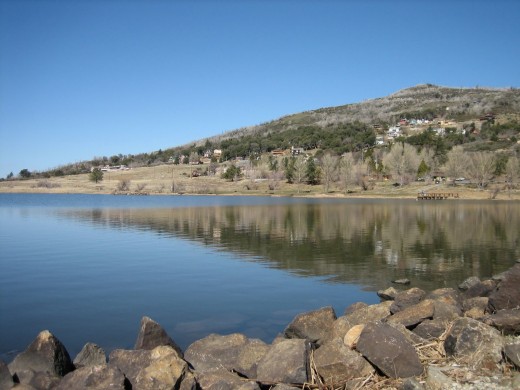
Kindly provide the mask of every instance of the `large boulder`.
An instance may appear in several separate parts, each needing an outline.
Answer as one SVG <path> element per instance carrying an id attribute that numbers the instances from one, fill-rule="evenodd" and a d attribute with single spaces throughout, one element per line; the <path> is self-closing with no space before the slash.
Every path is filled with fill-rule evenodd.
<path id="1" fill-rule="evenodd" d="M 198 371 L 206 371 L 215 369 L 217 367 L 222 367 L 228 370 L 234 370 L 245 376 L 253 378 L 256 376 L 256 368 L 258 363 L 268 351 L 270 347 L 260 340 L 254 339 L 249 339 L 243 334 L 234 334 L 222 336 L 223 335 L 212 334 L 202 339 L 195 342 L 188 347 L 185 354 L 185 359 Z"/>
<path id="2" fill-rule="evenodd" d="M 106 364 L 107 361 L 105 352 L 102 348 L 97 345 L 93 343 L 87 343 L 78 354 L 74 359 L 73 363 L 76 369 L 87 366 L 96 366 Z"/>
<path id="3" fill-rule="evenodd" d="M 257 369 L 257 379 L 261 382 L 268 384 L 279 383 L 302 384 L 308 382 L 310 377 L 309 355 L 310 351 L 310 344 L 308 340 L 302 339 L 288 339 L 271 346 L 267 354 L 259 361 Z"/>
<path id="4" fill-rule="evenodd" d="M 424 290 L 415 287 L 410 289 L 403 291 L 397 294 L 393 302 L 390 307 L 391 313 L 394 314 L 405 309 L 410 306 L 416 305 L 418 303 L 423 300 L 426 294 Z"/>
<path id="5" fill-rule="evenodd" d="M 518 263 L 504 273 L 503 280 L 499 283 L 497 287 L 489 296 L 489 310 L 493 312 L 506 309 L 516 309 L 520 307 L 520 263 Z"/>
<path id="6" fill-rule="evenodd" d="M 390 315 L 390 308 L 393 303 L 392 301 L 387 301 L 377 304 L 371 305 L 367 307 L 361 308 L 345 316 L 345 320 L 352 326 L 360 324 L 365 324 L 369 322 L 376 321 L 383 319 Z"/>
<path id="7" fill-rule="evenodd" d="M 143 316 L 141 320 L 139 333 L 135 344 L 134 349 L 140 349 L 151 350 L 158 346 L 163 346 L 167 345 L 172 347 L 182 359 L 183 354 L 181 349 L 160 325 L 149 317 Z"/>
<path id="8" fill-rule="evenodd" d="M 409 306 L 388 318 L 388 322 L 401 324 L 408 328 L 415 326 L 423 321 L 427 319 L 432 319 L 434 314 L 434 302 L 429 299 L 420 302 L 412 306 Z"/>
<path id="9" fill-rule="evenodd" d="M 10 389 L 14 384 L 14 382 L 11 374 L 6 363 L 4 361 L 0 360 L 0 389 Z"/>
<path id="10" fill-rule="evenodd" d="M 367 323 L 363 330 L 358 341 L 356 348 L 361 354 L 386 375 L 393 378 L 402 378 L 420 375 L 424 371 L 416 351 L 413 346 L 405 337 L 402 333 L 388 324 L 380 322 Z"/>
<path id="11" fill-rule="evenodd" d="M 117 368 L 104 364 L 100 365 L 87 365 L 67 374 L 61 381 L 55 389 L 56 390 L 124 390 L 127 388 L 126 383 L 126 379 L 122 372 Z"/>
<path id="12" fill-rule="evenodd" d="M 26 386 L 27 388 L 42 389 L 54 389 L 61 381 L 62 377 L 54 373 L 46 371 L 40 371 L 36 372 L 31 369 L 19 371 L 15 374 L 15 381 L 21 384 L 16 386 L 17 390 L 20 386 Z"/>
<path id="13" fill-rule="evenodd" d="M 184 378 L 189 372 L 188 364 L 184 360 L 179 357 L 177 352 L 170 346 L 159 346 L 151 350 L 115 350 L 110 353 L 108 367 L 119 369 L 123 373 L 130 383 L 133 389 L 171 389 L 179 387 Z"/>
<path id="14" fill-rule="evenodd" d="M 487 297 L 496 287 L 496 282 L 492 280 L 486 280 L 477 283 L 468 288 L 463 294 L 464 298 L 483 297 Z"/>
<path id="15" fill-rule="evenodd" d="M 473 319 L 463 317 L 453 322 L 452 326 L 445 339 L 444 346 L 447 355 L 456 357 L 463 363 L 469 364 L 475 368 L 486 368 L 491 369 L 502 360 L 502 353 L 503 341 L 499 332 L 495 329 L 483 323 Z"/>
<path id="16" fill-rule="evenodd" d="M 345 309 L 344 314 L 345 315 L 352 313 L 359 309 L 364 308 L 369 306 L 369 305 L 363 302 L 355 302 L 350 305 Z"/>
<path id="17" fill-rule="evenodd" d="M 48 372 L 59 376 L 63 376 L 74 369 L 73 364 L 67 351 L 63 344 L 53 335 L 47 330 L 40 332 L 34 341 L 29 345 L 25 351 L 15 357 L 15 359 L 8 365 L 10 373 L 14 375 L 18 372 L 25 370 L 32 370 L 35 372 Z"/>
<path id="18" fill-rule="evenodd" d="M 341 383 L 354 378 L 364 377 L 375 371 L 374 368 L 357 352 L 350 349 L 340 340 L 336 339 L 324 344 L 315 351 L 313 356 L 316 369 L 318 373 L 325 383 Z"/>
<path id="19" fill-rule="evenodd" d="M 422 338 L 427 340 L 439 338 L 447 329 L 446 322 L 439 320 L 426 320 L 417 325 L 413 330 L 413 332 Z"/>
<path id="20" fill-rule="evenodd" d="M 378 296 L 384 301 L 390 300 L 394 300 L 397 295 L 400 292 L 393 287 L 390 287 L 384 290 L 379 290 L 377 293 Z"/>
<path id="21" fill-rule="evenodd" d="M 494 327 L 504 334 L 511 335 L 515 335 L 520 334 L 520 309 L 515 309 L 509 310 L 501 310 L 485 318 L 483 322 Z"/>
<path id="22" fill-rule="evenodd" d="M 518 343 L 508 344 L 504 346 L 504 354 L 507 358 L 510 361 L 518 368 L 520 368 L 520 342 L 516 342 Z"/>
<path id="23" fill-rule="evenodd" d="M 296 316 L 283 332 L 287 338 L 295 338 L 306 339 L 312 342 L 317 342 L 328 337 L 333 325 L 333 323 L 337 318 L 334 309 L 331 307 L 325 307 L 318 310 L 300 314 Z"/>

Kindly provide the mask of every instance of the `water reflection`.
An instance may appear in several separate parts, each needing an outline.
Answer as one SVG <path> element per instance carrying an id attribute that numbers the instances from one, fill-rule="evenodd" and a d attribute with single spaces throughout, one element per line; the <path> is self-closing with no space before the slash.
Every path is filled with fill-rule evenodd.
<path id="1" fill-rule="evenodd" d="M 319 276 L 332 283 L 357 283 L 372 289 L 387 287 L 390 280 L 400 277 L 409 277 L 415 286 L 431 289 L 443 286 L 454 286 L 466 277 L 473 275 L 488 277 L 506 269 L 519 257 L 520 207 L 516 202 L 476 202 L 351 201 L 339 203 L 286 204 L 241 206 L 172 208 L 120 209 L 108 208 L 100 209 L 58 210 L 61 215 L 112 229 L 144 229 L 166 237 L 180 237 L 238 254 L 244 258 L 301 276 Z"/>

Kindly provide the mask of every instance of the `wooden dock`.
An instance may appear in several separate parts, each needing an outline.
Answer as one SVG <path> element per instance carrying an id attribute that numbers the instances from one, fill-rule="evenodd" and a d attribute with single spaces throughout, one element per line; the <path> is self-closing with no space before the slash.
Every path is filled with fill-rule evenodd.
<path id="1" fill-rule="evenodd" d="M 460 194 L 456 193 L 418 193 L 417 198 L 417 200 L 443 200 L 451 198 L 458 199 Z"/>

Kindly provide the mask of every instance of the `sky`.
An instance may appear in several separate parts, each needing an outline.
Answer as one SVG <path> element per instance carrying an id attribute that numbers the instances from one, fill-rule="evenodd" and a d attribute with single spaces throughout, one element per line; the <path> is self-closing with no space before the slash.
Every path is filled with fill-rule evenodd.
<path id="1" fill-rule="evenodd" d="M 343 105 L 388 95 L 402 89 L 426 83 L 455 87 L 520 87 L 520 1 L 514 0 L 392 0 L 337 1 L 329 0 L 191 0 L 0 0 L 0 178 L 22 170 L 41 171 L 96 157 L 150 152 L 177 146 L 239 128 L 259 124 L 290 114 L 325 107 Z"/>

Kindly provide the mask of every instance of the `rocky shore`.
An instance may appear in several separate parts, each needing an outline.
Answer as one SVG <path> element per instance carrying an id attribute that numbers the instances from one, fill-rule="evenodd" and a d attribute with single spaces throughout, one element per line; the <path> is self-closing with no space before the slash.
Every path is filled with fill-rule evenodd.
<path id="1" fill-rule="evenodd" d="M 86 344 L 79 354 L 72 360 L 63 344 L 49 331 L 42 331 L 31 344 L 10 363 L 0 362 L 0 389 L 180 389 L 277 389 L 403 389 L 407 390 L 468 389 L 520 389 L 520 262 L 507 271 L 486 281 L 473 277 L 461 282 L 459 289 L 443 288 L 428 292 L 414 287 L 406 289 L 400 284 L 378 292 L 381 302 L 370 306 L 360 302 L 349 306 L 339 318 L 330 306 L 298 315 L 271 344 L 239 334 L 221 335 L 213 334 L 195 342 L 183 352 L 159 324 L 147 317 L 143 317 L 134 350 L 113 350 L 108 357 L 100 347 L 91 343 Z"/>

